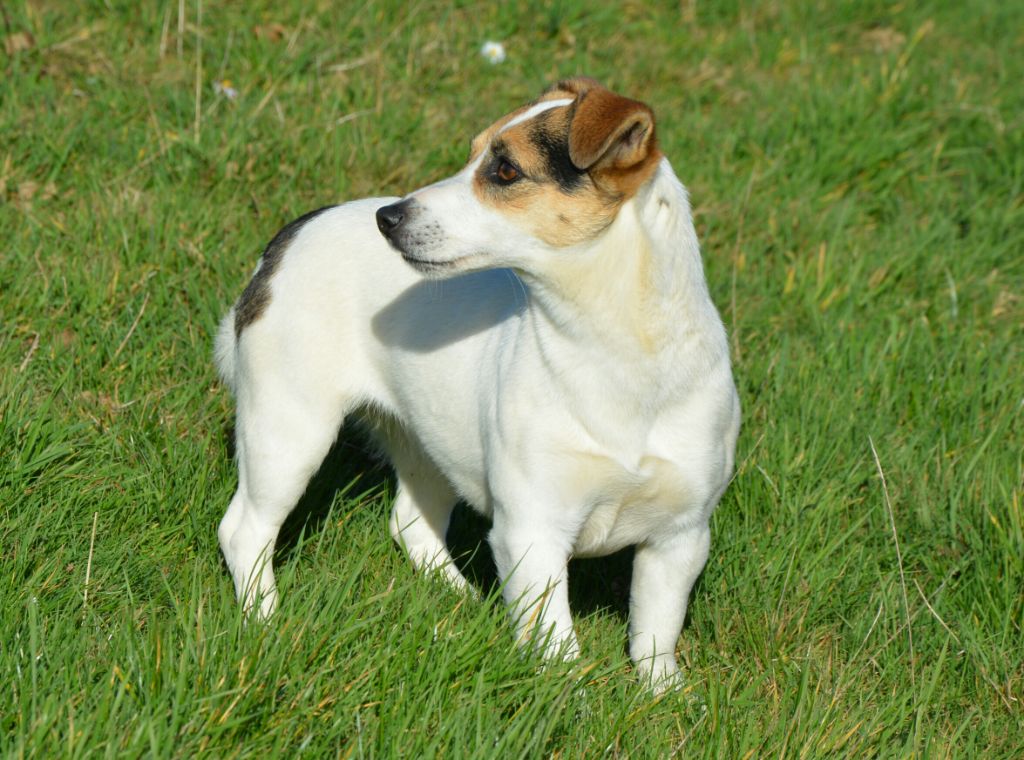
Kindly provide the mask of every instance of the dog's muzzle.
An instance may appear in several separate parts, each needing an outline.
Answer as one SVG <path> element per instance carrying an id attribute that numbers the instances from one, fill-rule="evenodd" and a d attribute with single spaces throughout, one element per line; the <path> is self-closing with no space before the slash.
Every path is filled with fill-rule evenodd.
<path id="1" fill-rule="evenodd" d="M 404 260 L 421 272 L 434 272 L 447 267 L 451 262 L 433 260 L 430 251 L 439 238 L 440 228 L 435 224 L 422 224 L 419 218 L 422 209 L 412 197 L 380 208 L 375 212 L 378 229 L 393 249 L 400 253 Z"/>
<path id="2" fill-rule="evenodd" d="M 411 200 L 407 199 L 396 203 L 381 207 L 376 211 L 376 220 L 378 228 L 385 238 L 394 243 L 393 237 L 409 214 Z"/>

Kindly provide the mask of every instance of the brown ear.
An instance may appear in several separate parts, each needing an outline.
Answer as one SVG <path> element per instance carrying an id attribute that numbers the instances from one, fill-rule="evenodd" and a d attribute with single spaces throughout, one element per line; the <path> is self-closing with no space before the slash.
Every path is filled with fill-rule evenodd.
<path id="1" fill-rule="evenodd" d="M 590 171 L 599 168 L 625 170 L 641 163 L 656 150 L 656 143 L 653 111 L 644 104 L 618 95 L 599 86 L 585 91 L 576 100 L 569 132 L 569 153 L 571 161 L 578 169 Z"/>

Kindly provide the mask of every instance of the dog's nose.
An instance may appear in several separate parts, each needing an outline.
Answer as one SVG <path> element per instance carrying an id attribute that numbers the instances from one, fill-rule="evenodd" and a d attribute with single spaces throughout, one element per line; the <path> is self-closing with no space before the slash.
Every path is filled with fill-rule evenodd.
<path id="1" fill-rule="evenodd" d="M 402 201 L 397 203 L 381 207 L 376 211 L 376 219 L 378 228 L 383 235 L 387 236 L 397 228 L 402 222 L 406 215 L 408 201 Z"/>

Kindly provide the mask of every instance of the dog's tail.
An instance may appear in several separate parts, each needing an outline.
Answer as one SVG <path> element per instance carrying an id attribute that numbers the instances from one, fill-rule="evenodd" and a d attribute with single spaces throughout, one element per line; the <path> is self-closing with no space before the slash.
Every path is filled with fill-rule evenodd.
<path id="1" fill-rule="evenodd" d="M 222 320 L 215 339 L 214 350 L 214 360 L 220 378 L 230 389 L 234 394 L 236 387 L 236 346 L 235 321 L 235 307 L 232 307 Z"/>

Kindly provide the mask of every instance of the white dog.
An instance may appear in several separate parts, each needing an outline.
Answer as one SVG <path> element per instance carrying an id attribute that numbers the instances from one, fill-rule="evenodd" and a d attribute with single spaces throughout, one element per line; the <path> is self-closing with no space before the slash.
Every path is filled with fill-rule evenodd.
<path id="1" fill-rule="evenodd" d="M 630 654 L 642 679 L 662 691 L 680 678 L 675 653 L 690 591 L 709 554 L 709 518 L 731 477 L 740 416 L 723 325 L 709 297 L 686 192 L 657 146 L 652 110 L 583 78 L 559 82 L 537 100 L 502 118 L 474 139 L 468 165 L 454 176 L 399 198 L 366 199 L 314 212 L 286 226 L 267 247 L 253 279 L 221 325 L 216 347 L 217 366 L 236 396 L 239 486 L 219 527 L 219 539 L 240 600 L 266 618 L 278 601 L 270 558 L 279 530 L 348 417 L 357 415 L 379 439 L 397 471 L 397 494 L 390 520 L 391 533 L 418 568 L 440 570 L 456 587 L 466 585 L 444 542 L 451 511 L 460 499 L 494 521 L 489 539 L 519 641 L 530 642 L 548 657 L 574 657 L 578 651 L 568 603 L 567 563 L 572 556 L 604 555 L 635 544 L 630 606 Z"/>

